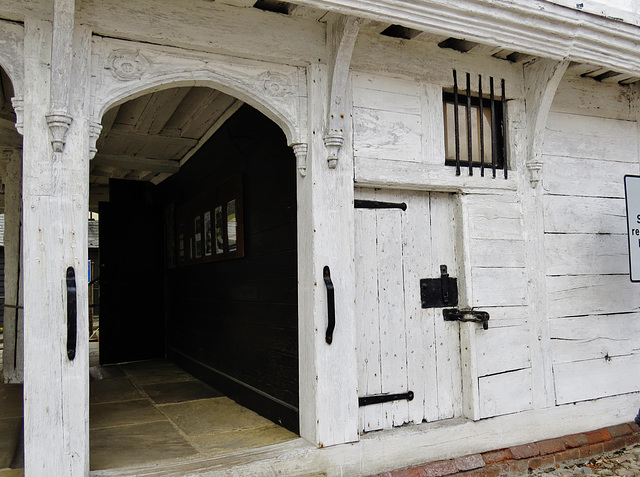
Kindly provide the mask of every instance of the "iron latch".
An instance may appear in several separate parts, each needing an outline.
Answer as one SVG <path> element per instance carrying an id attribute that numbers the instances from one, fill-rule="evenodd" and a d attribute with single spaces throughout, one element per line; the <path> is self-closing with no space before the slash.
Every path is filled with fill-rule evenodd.
<path id="1" fill-rule="evenodd" d="M 443 309 L 443 313 L 444 321 L 450 321 L 473 322 L 482 323 L 484 331 L 488 329 L 488 322 L 490 318 L 489 313 L 484 311 L 470 310 L 458 310 L 460 309 Z"/>
<path id="2" fill-rule="evenodd" d="M 457 279 L 449 276 L 446 265 L 440 265 L 440 270 L 441 274 L 440 278 L 420 279 L 421 299 L 421 308 L 432 308 L 450 306 L 456 306 L 458 303 L 458 298 Z"/>

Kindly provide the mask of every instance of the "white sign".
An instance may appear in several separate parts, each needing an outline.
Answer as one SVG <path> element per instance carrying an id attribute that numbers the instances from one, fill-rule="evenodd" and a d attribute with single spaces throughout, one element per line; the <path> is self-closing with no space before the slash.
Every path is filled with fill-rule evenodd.
<path id="1" fill-rule="evenodd" d="M 640 176 L 625 175 L 624 180 L 627 217 L 628 242 L 629 248 L 630 276 L 631 282 L 640 282 Z"/>

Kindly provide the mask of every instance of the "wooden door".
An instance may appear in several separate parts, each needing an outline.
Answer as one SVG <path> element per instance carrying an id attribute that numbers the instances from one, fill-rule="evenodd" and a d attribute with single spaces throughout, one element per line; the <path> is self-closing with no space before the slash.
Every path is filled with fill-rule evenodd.
<path id="1" fill-rule="evenodd" d="M 441 308 L 421 309 L 420 279 L 440 277 L 440 265 L 447 265 L 450 276 L 457 276 L 454 194 L 363 189 L 356 191 L 356 199 L 406 205 L 406 209 L 380 205 L 375 208 L 360 208 L 358 203 L 355 211 L 356 289 L 356 313 L 358 336 L 359 396 L 413 392 L 413 400 L 406 399 L 360 407 L 360 429 L 364 432 L 401 425 L 408 422 L 435 421 L 461 415 L 462 399 L 459 328 L 457 322 L 444 322 Z"/>

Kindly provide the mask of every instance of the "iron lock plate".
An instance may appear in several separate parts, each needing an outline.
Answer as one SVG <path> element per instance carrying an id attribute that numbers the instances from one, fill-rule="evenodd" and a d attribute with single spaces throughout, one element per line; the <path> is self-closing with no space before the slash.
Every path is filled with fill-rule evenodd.
<path id="1" fill-rule="evenodd" d="M 421 304 L 421 308 L 439 308 L 457 306 L 458 302 L 458 296 L 457 279 L 448 275 L 446 265 L 440 265 L 441 276 L 438 278 L 428 278 L 420 280 Z"/>

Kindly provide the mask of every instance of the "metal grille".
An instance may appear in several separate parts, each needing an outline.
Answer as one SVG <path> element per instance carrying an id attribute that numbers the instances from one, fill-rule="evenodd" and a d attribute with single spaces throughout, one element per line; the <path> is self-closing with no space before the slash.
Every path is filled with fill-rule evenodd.
<path id="1" fill-rule="evenodd" d="M 447 145 L 447 157 L 444 164 L 456 167 L 456 175 L 460 175 L 462 167 L 468 168 L 469 177 L 474 175 L 474 168 L 479 168 L 481 176 L 485 176 L 485 170 L 491 170 L 493 179 L 497 177 L 497 171 L 502 170 L 504 178 L 508 178 L 508 163 L 506 155 L 506 106 L 505 83 L 504 79 L 500 79 L 500 98 L 497 100 L 493 76 L 489 78 L 489 98 L 484 97 L 482 76 L 478 74 L 477 85 L 477 94 L 472 93 L 471 75 L 466 72 L 466 89 L 461 92 L 458 83 L 457 71 L 453 70 L 454 85 L 452 94 L 445 92 L 443 96 L 445 111 L 445 129 Z M 465 146 L 461 152 L 461 142 L 467 143 Z"/>

